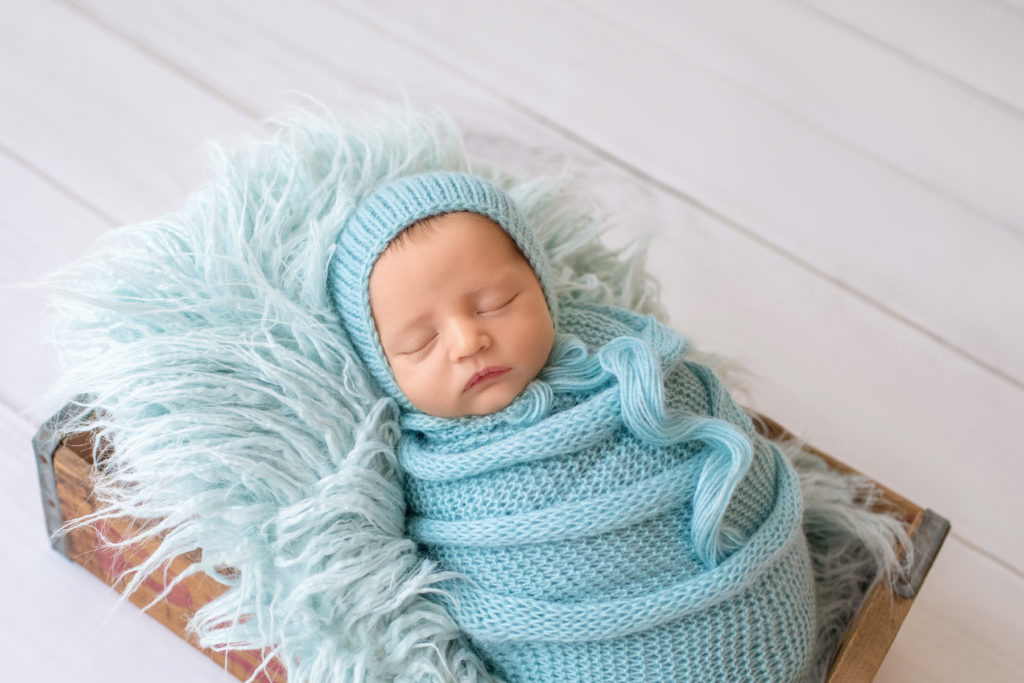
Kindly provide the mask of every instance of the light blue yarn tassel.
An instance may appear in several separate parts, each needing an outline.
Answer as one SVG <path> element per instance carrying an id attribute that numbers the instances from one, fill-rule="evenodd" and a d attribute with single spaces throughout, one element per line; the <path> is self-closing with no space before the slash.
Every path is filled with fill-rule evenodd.
<path id="1" fill-rule="evenodd" d="M 544 376 L 556 392 L 591 390 L 609 381 L 611 375 L 617 380 L 619 411 L 624 424 L 639 439 L 658 447 L 704 441 L 708 447 L 694 496 L 691 532 L 697 554 L 707 567 L 713 567 L 723 560 L 729 547 L 734 546 L 727 529 L 722 529 L 725 512 L 736 488 L 749 468 L 752 458 L 751 444 L 745 435 L 731 424 L 722 420 L 677 412 L 666 413 L 664 405 L 662 357 L 674 359 L 683 348 L 671 346 L 678 336 L 662 333 L 663 327 L 651 320 L 648 328 L 650 343 L 634 337 L 619 337 L 607 343 L 593 356 L 588 356 L 584 344 L 577 339 L 563 339 L 560 354 L 551 364 L 558 369 Z M 657 354 L 651 343 L 664 346 Z"/>

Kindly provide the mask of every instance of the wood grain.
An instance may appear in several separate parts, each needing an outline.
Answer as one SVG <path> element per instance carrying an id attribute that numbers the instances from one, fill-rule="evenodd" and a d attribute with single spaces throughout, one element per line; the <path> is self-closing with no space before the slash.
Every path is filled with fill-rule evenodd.
<path id="1" fill-rule="evenodd" d="M 870 0 L 850 3 L 839 0 L 802 0 L 807 4 L 863 36 L 867 40 L 876 41 L 889 50 L 947 77 L 959 87 L 1006 108 L 1008 112 L 1019 116 L 1024 115 L 1024 82 L 1019 67 L 1024 61 L 1024 44 L 1020 39 L 1024 26 L 1024 15 L 1001 0 L 968 3 L 956 0 L 902 0 L 898 3 Z"/>
<path id="2" fill-rule="evenodd" d="M 197 85 L 161 64 L 145 57 L 130 43 L 113 36 L 75 12 L 49 1 L 22 6 L 19 21 L 0 22 L 0 82 L 5 86 L 4 103 L 0 108 L 0 146 L 30 163 L 53 183 L 84 199 L 120 224 L 144 220 L 178 209 L 189 190 L 202 181 L 202 162 L 195 152 L 205 139 L 230 133 L 236 135 L 252 128 L 252 118 L 215 99 Z M 46 30 L 26 30 L 26 26 L 46 26 Z"/>
<path id="3" fill-rule="evenodd" d="M 53 382 L 55 361 L 52 347 L 42 342 L 49 336 L 47 298 L 41 289 L 18 289 L 15 284 L 34 282 L 85 253 L 99 236 L 113 225 L 106 217 L 50 181 L 25 162 L 0 153 L 0 187 L 13 189 L 0 192 L 0 315 L 6 321 L 11 334 L 3 336 L 3 351 L 0 355 L 0 401 L 20 408 L 36 423 L 41 423 L 59 407 L 59 403 L 47 405 L 39 401 L 40 392 Z"/>

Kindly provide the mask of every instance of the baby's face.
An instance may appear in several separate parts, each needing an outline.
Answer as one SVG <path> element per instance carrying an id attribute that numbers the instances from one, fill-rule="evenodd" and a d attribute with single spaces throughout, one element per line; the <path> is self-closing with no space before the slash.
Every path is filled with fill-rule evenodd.
<path id="1" fill-rule="evenodd" d="M 383 349 L 399 387 L 412 404 L 425 413 L 440 417 L 490 414 L 507 406 L 542 369 L 552 348 L 554 334 L 552 320 L 538 279 L 509 236 L 496 223 L 476 213 L 460 212 L 432 218 L 428 224 L 389 247 L 374 265 L 369 281 L 370 306 Z"/>

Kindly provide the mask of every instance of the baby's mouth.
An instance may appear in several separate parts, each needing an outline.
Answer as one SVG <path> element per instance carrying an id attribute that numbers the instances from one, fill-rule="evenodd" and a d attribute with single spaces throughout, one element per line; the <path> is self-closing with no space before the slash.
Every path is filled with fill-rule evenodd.
<path id="1" fill-rule="evenodd" d="M 488 379 L 502 375 L 511 369 L 507 367 L 496 367 L 488 367 L 472 376 L 465 386 L 464 391 L 468 391 L 469 390 L 479 383 Z"/>

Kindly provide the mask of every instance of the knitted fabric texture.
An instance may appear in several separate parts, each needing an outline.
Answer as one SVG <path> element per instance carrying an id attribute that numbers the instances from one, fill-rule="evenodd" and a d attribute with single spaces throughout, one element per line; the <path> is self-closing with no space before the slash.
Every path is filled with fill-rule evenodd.
<path id="1" fill-rule="evenodd" d="M 540 377 L 505 410 L 485 417 L 446 419 L 404 412 L 399 453 L 411 515 L 407 531 L 444 567 L 464 577 L 444 583 L 451 597 L 444 602 L 492 668 L 510 681 L 799 681 L 808 674 L 815 630 L 814 582 L 803 532 L 800 490 L 795 471 L 776 449 L 759 437 L 707 367 L 685 360 L 683 339 L 656 321 L 616 309 L 565 305 L 555 351 Z"/>

